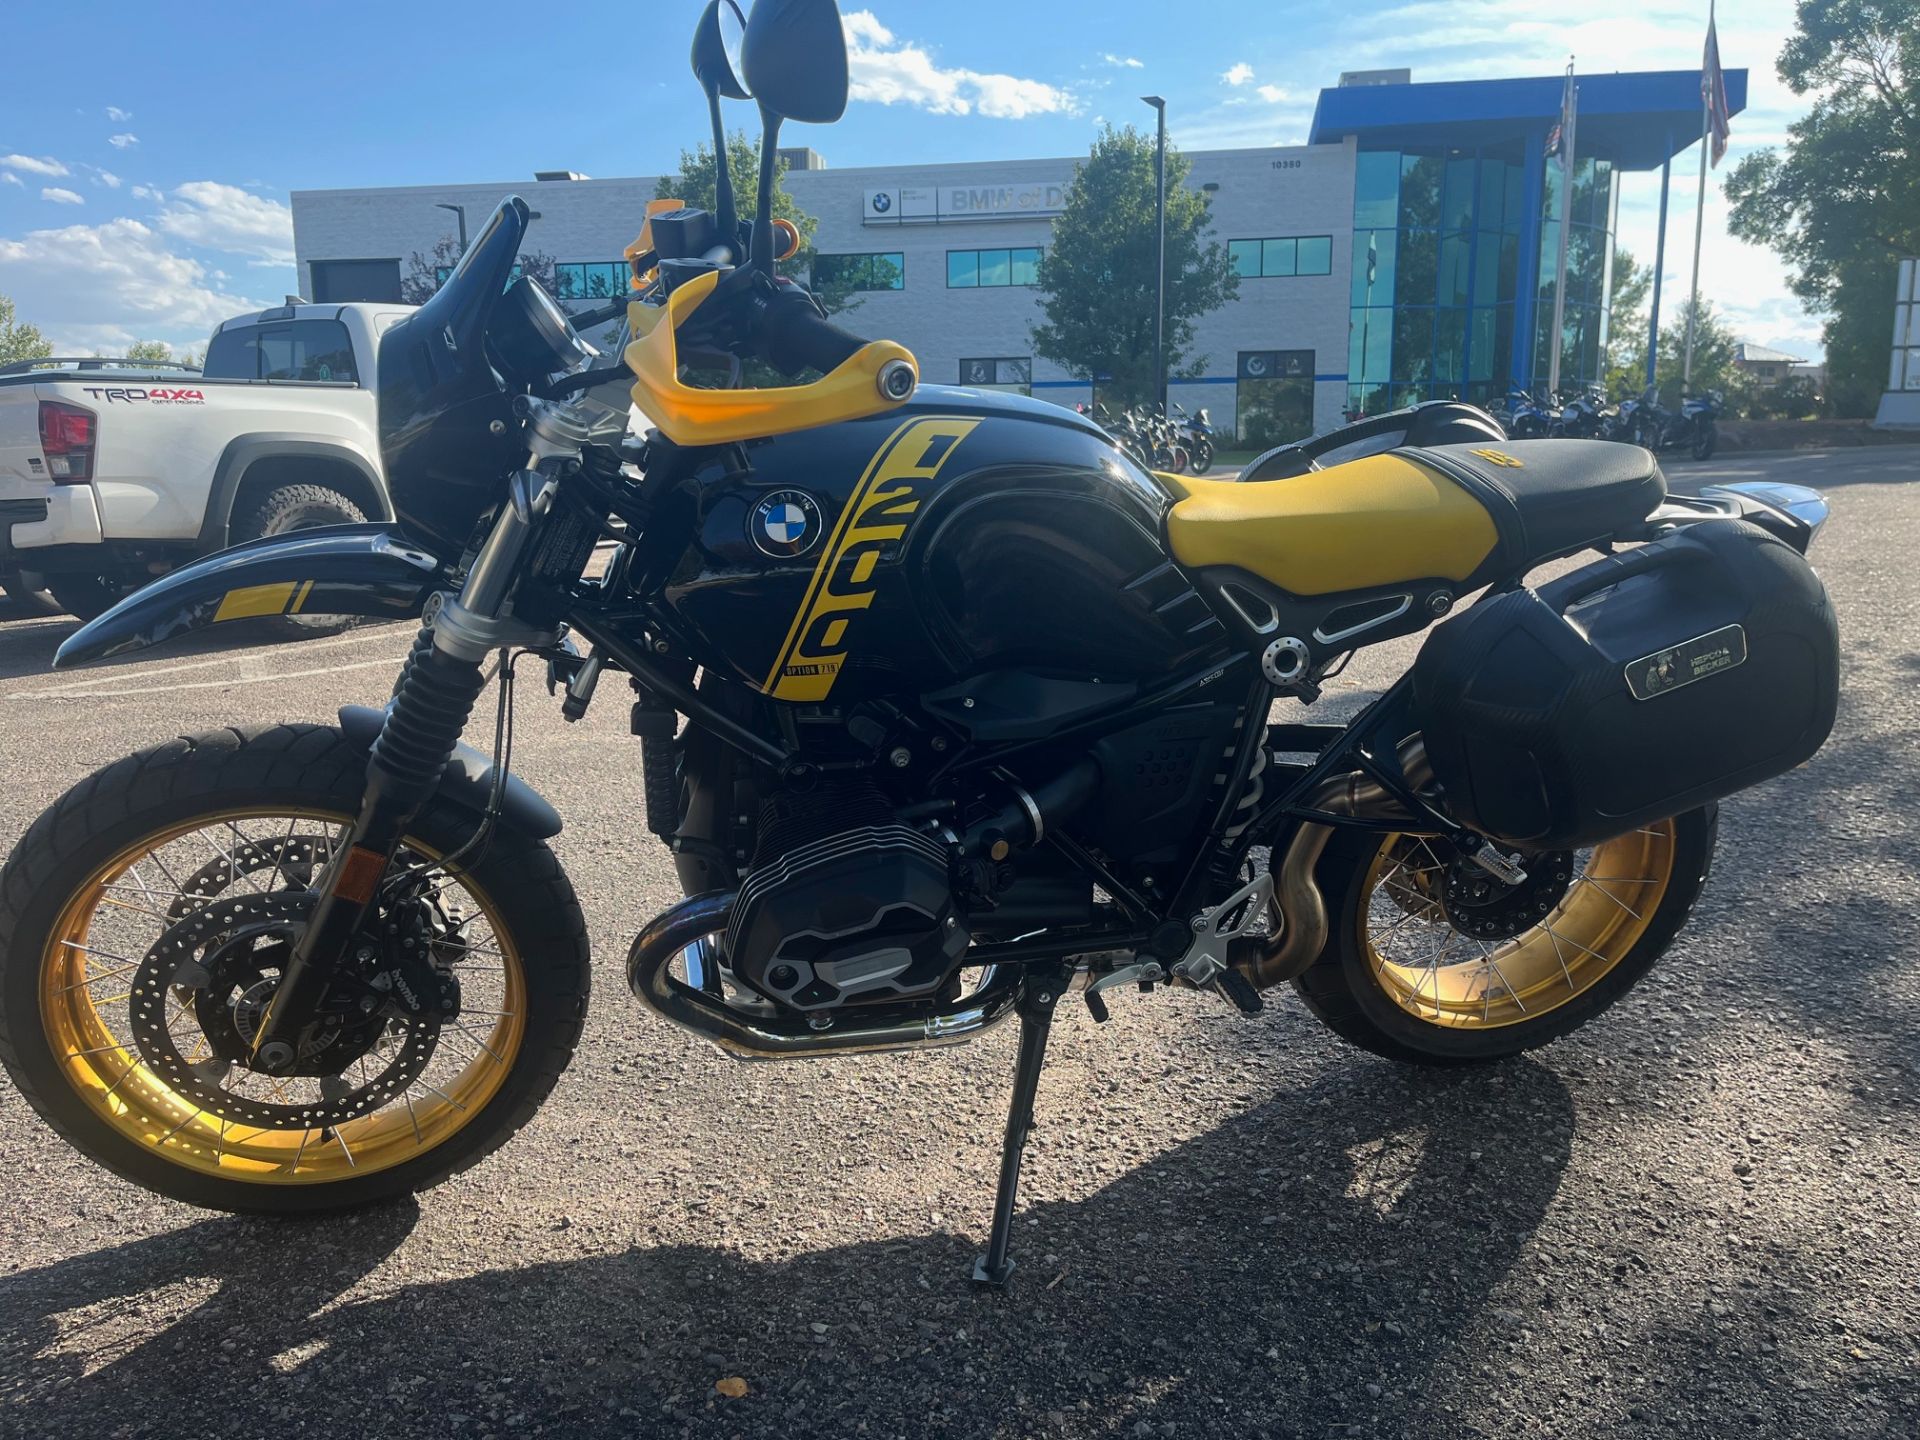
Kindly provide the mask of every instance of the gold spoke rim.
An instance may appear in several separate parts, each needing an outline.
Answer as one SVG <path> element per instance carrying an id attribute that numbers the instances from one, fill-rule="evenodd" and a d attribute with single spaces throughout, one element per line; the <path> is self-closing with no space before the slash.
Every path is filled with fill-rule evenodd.
<path id="1" fill-rule="evenodd" d="M 89 943 L 102 915 L 149 917 L 165 929 L 166 907 L 188 897 L 159 853 L 168 845 L 198 834 L 218 851 L 222 847 L 206 833 L 228 837 L 247 821 L 274 821 L 291 837 L 302 823 L 324 827 L 327 843 L 352 817 L 324 810 L 272 807 L 223 811 L 198 817 L 139 840 L 100 867 L 69 901 L 48 939 L 41 963 L 39 1000 L 44 1030 L 58 1066 L 79 1097 L 117 1133 L 179 1166 L 225 1179 L 265 1185 L 322 1184 L 390 1169 L 440 1147 L 479 1113 L 504 1082 L 525 1038 L 527 1003 L 524 967 L 493 901 L 463 872 L 450 881 L 490 930 L 490 944 L 465 956 L 458 969 L 465 993 L 476 957 L 498 965 L 498 980 L 475 995 L 476 1007 L 442 1030 L 433 1063 L 392 1102 L 334 1127 L 258 1128 L 223 1120 L 174 1090 L 144 1061 L 128 1024 L 111 1016 L 131 967 L 125 946 Z M 238 1081 L 259 1098 L 288 1096 L 284 1084 L 242 1069 Z M 167 889 L 155 889 L 135 871 L 149 861 L 168 878 Z M 232 883 L 236 894 L 263 889 L 260 876 L 244 874 Z M 406 848 L 432 861 L 441 857 L 412 838 Z M 147 903 L 126 905 L 130 893 Z"/>
<path id="2" fill-rule="evenodd" d="M 1672 878 L 1676 846 L 1675 822 L 1667 819 L 1578 853 L 1575 877 L 1558 903 L 1531 928 L 1503 942 L 1480 941 L 1448 923 L 1437 898 L 1413 887 L 1407 880 L 1443 863 L 1426 838 L 1395 834 L 1385 837 L 1365 876 L 1361 911 L 1367 965 L 1382 993 L 1404 1012 L 1426 1023 L 1452 1029 L 1493 1029 L 1539 1019 L 1582 996 L 1623 961 L 1647 931 Z"/>

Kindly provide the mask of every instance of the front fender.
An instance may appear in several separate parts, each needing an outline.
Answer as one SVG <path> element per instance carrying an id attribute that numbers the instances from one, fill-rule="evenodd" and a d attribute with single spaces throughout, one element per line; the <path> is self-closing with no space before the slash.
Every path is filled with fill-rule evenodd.
<path id="1" fill-rule="evenodd" d="M 53 664 L 56 670 L 138 651 L 173 637 L 230 621 L 278 615 L 334 615 L 395 619 L 419 616 L 430 593 L 450 583 L 445 567 L 435 557 L 405 542 L 390 524 L 371 523 L 317 528 L 249 541 L 198 560 L 142 588 L 70 636 L 58 649 Z"/>

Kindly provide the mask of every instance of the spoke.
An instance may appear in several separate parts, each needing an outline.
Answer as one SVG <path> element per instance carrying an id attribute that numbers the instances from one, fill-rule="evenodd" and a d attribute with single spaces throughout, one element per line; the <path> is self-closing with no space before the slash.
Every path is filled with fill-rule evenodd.
<path id="1" fill-rule="evenodd" d="M 303 1128 L 301 1141 L 297 1148 L 290 1173 L 297 1174 L 298 1167 L 311 1134 L 311 1128 Z"/>
<path id="2" fill-rule="evenodd" d="M 420 1079 L 416 1082 L 424 1089 L 440 1097 L 457 1110 L 464 1113 L 467 1107 L 424 1079 Z"/>
<path id="3" fill-rule="evenodd" d="M 86 1049 L 67 1052 L 64 1058 L 69 1059 L 78 1058 L 103 1053 L 118 1051 L 122 1048 L 118 1043 L 112 1043 L 107 1045 Z"/>
<path id="4" fill-rule="evenodd" d="M 291 885 L 291 878 L 286 875 L 284 869 L 299 821 L 299 816 L 290 818 L 286 834 L 282 839 L 274 859 L 274 865 L 268 882 L 271 886 L 273 876 L 278 876 Z"/>
<path id="5" fill-rule="evenodd" d="M 1577 991 L 1577 987 L 1565 960 L 1563 952 L 1560 947 L 1559 937 L 1549 928 L 1547 930 L 1554 952 L 1570 991 Z"/>
<path id="6" fill-rule="evenodd" d="M 1665 877 L 1599 877 L 1590 875 L 1581 877 L 1590 883 L 1652 884 L 1661 882 Z"/>
<path id="7" fill-rule="evenodd" d="M 158 921 L 165 925 L 171 925 L 172 921 L 165 913 L 108 896 L 102 896 L 100 904 L 104 907 L 132 912 Z M 112 888 L 108 885 L 102 888 Z"/>
<path id="8" fill-rule="evenodd" d="M 196 1107 L 192 1113 L 187 1116 L 171 1130 L 161 1137 L 156 1145 L 163 1146 L 190 1123 L 205 1111 L 200 1107 Z"/>
<path id="9" fill-rule="evenodd" d="M 160 855 L 159 851 L 156 849 L 148 853 L 150 858 L 173 887 L 176 894 L 183 899 L 197 899 L 204 902 L 208 897 L 203 894 L 195 895 L 188 893 Z"/>
<path id="10" fill-rule="evenodd" d="M 65 994 L 78 989 L 83 989 L 102 979 L 113 978 L 139 968 L 140 962 L 128 963 L 115 969 L 91 975 L 81 981 L 63 987 L 55 993 Z M 96 1004 L 110 1002 L 96 1001 Z"/>
<path id="11" fill-rule="evenodd" d="M 417 1144 L 424 1144 L 424 1139 L 414 1106 L 411 1093 L 411 1086 L 403 1092 L 403 1097 Z"/>
<path id="12" fill-rule="evenodd" d="M 336 1126 L 332 1130 L 333 1137 L 340 1146 L 351 1168 L 357 1169 L 357 1164 L 340 1128 Z"/>
<path id="13" fill-rule="evenodd" d="M 235 855 L 229 855 L 207 834 L 207 841 L 226 862 L 232 874 L 232 883 L 244 879 L 257 895 L 267 893 L 251 873 L 243 870 L 238 856 L 250 848 L 257 850 L 257 846 L 241 831 L 233 821 L 229 820 L 224 823 L 238 842 Z"/>
<path id="14" fill-rule="evenodd" d="M 141 1061 L 136 1057 L 106 1091 L 105 1096 L 111 1096 L 127 1078 L 131 1076 L 141 1065 Z"/>
<path id="15" fill-rule="evenodd" d="M 505 1059 L 482 1040 L 477 1039 L 471 1042 L 476 1044 L 498 1064 L 505 1064 Z M 442 1028 L 458 1030 L 470 1036 L 490 1035 L 492 1031 L 482 1031 L 455 1024 Z"/>
<path id="16" fill-rule="evenodd" d="M 143 885 L 137 887 L 127 886 L 117 882 L 102 882 L 102 888 L 108 890 L 124 890 L 140 894 L 144 897 L 157 901 L 170 897 L 176 900 L 203 902 L 206 897 L 187 893 L 179 890 L 155 890 Z M 172 923 L 170 918 L 155 911 L 156 917 Z"/>
<path id="17" fill-rule="evenodd" d="M 1592 886 L 1599 893 L 1617 905 L 1634 919 L 1638 920 L 1642 918 L 1640 914 L 1618 897 L 1608 891 L 1601 888 L 1587 877 L 1583 875 L 1578 883 Z"/>
<path id="18" fill-rule="evenodd" d="M 1491 952 L 1487 952 L 1484 957 L 1486 965 L 1491 968 L 1514 1003 L 1520 1010 L 1523 1015 L 1529 1012 L 1511 983 L 1500 968 L 1497 957 Z"/>
<path id="19" fill-rule="evenodd" d="M 112 961 L 124 965 L 137 967 L 140 961 L 132 960 L 127 957 L 103 950 L 96 950 L 86 945 L 70 940 L 61 940 L 61 944 L 70 948 L 77 949 L 91 957 Z"/>
<path id="20" fill-rule="evenodd" d="M 1549 926 L 1543 923 L 1542 928 L 1557 941 L 1563 941 L 1567 944 L 1604 963 L 1610 963 L 1608 957 L 1597 952 L 1570 937 L 1561 936 Z"/>

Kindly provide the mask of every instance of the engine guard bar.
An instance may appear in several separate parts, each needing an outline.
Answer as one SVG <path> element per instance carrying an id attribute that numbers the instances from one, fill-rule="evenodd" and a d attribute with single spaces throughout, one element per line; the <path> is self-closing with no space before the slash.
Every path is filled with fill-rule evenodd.
<path id="1" fill-rule="evenodd" d="M 805 1020 L 753 1015 L 671 976 L 670 964 L 678 955 L 703 939 L 725 929 L 738 893 L 725 890 L 687 899 L 658 916 L 633 940 L 628 959 L 628 982 L 636 997 L 661 1018 L 708 1040 L 734 1058 L 765 1060 L 928 1048 L 963 1043 L 1012 1016 L 1022 982 L 1023 966 L 987 966 L 976 989 L 934 1012 L 874 1007 L 869 1018 L 843 1013 L 829 1030 L 814 1030 Z"/>

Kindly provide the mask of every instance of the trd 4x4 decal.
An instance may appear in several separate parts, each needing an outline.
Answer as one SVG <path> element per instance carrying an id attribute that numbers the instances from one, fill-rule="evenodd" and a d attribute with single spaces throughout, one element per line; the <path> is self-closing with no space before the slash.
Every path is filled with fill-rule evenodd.
<path id="1" fill-rule="evenodd" d="M 205 404 L 205 394 L 199 389 L 120 387 L 83 387 L 86 394 L 98 400 L 104 399 L 107 403 Z"/>

